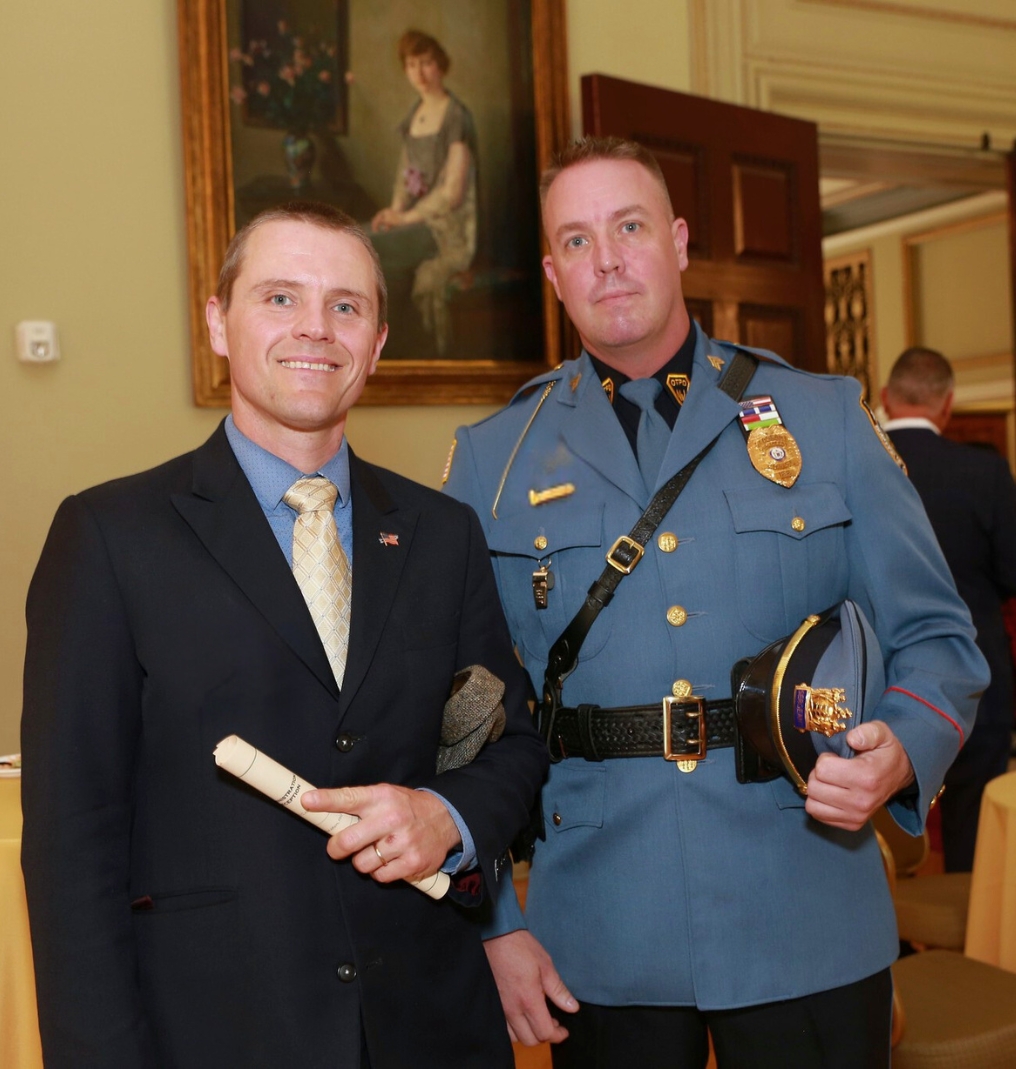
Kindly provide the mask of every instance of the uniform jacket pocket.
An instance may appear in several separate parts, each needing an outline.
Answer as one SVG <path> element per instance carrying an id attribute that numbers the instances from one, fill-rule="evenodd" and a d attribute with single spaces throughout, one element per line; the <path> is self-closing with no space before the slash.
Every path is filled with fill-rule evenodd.
<path id="1" fill-rule="evenodd" d="M 845 597 L 849 571 L 846 558 L 845 529 L 852 517 L 839 487 L 833 483 L 796 484 L 790 489 L 767 483 L 757 487 L 724 491 L 734 529 L 734 553 L 739 606 L 744 627 L 761 640 L 768 643 L 794 630 L 809 613 L 821 611 Z"/>

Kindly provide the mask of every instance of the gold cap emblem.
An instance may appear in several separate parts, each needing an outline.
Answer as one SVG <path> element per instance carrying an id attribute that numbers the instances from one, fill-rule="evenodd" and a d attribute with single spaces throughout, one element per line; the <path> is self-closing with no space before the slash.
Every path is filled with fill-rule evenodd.
<path id="1" fill-rule="evenodd" d="M 797 730 L 803 732 L 811 731 L 820 733 L 827 737 L 847 730 L 846 720 L 853 718 L 852 712 L 842 704 L 847 697 L 844 688 L 813 688 L 804 683 L 796 685 L 794 693 L 794 725 Z"/>

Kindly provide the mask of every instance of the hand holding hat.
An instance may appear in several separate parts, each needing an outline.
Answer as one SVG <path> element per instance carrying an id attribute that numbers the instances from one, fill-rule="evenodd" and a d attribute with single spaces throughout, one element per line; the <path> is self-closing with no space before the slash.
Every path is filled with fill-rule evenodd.
<path id="1" fill-rule="evenodd" d="M 851 730 L 844 738 L 854 754 L 852 761 L 831 755 L 820 756 L 808 780 L 806 810 L 812 817 L 824 823 L 849 830 L 858 830 L 868 821 L 876 810 L 914 780 L 914 772 L 905 750 L 885 721 L 872 720 Z"/>

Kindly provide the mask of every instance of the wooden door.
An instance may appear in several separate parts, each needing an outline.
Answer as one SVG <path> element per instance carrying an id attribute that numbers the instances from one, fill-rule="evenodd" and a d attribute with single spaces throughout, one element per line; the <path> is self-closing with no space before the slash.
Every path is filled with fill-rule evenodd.
<path id="1" fill-rule="evenodd" d="M 1008 459 L 1008 413 L 1002 409 L 997 411 L 982 411 L 958 412 L 954 411 L 943 433 L 944 437 L 958 442 L 983 446 L 993 449 L 1003 457 Z"/>
<path id="2" fill-rule="evenodd" d="M 596 74 L 581 77 L 584 133 L 627 137 L 642 143 L 656 155 L 668 183 L 675 212 L 686 219 L 690 233 L 690 266 L 682 280 L 689 311 L 709 334 L 719 338 L 773 350 L 797 366 L 820 372 L 826 371 L 826 357 L 818 169 L 817 127 L 813 123 Z"/>

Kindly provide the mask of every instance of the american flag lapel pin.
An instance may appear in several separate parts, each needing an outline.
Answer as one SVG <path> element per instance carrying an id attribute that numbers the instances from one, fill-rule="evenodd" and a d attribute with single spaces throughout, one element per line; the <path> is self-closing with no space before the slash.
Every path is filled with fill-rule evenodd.
<path id="1" fill-rule="evenodd" d="M 399 543 L 399 537 L 397 533 L 390 533 L 382 531 L 379 534 L 379 543 L 384 546 L 393 546 L 398 547 Z"/>

